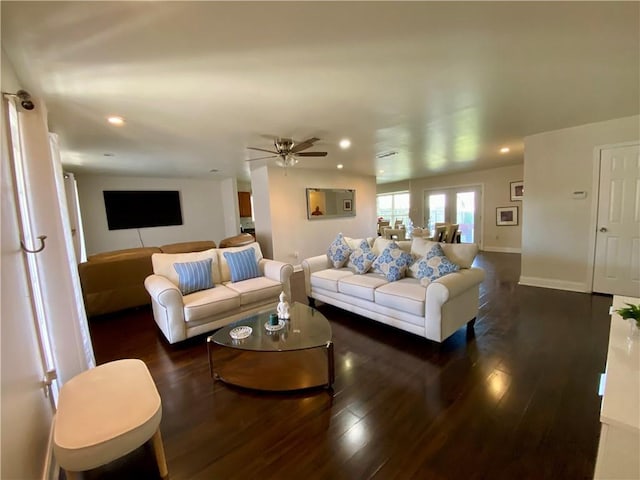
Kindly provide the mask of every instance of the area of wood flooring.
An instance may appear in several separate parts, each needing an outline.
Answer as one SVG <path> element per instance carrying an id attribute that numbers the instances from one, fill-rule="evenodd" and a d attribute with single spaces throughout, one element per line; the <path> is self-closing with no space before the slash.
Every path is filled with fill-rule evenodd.
<path id="1" fill-rule="evenodd" d="M 600 429 L 598 383 L 605 366 L 611 297 L 519 286 L 520 256 L 516 254 L 482 253 L 475 261 L 488 275 L 481 289 L 481 306 L 474 335 L 468 336 L 464 327 L 441 345 L 329 306 L 318 307 L 332 324 L 336 374 L 333 396 L 322 389 L 290 394 L 257 393 L 210 381 L 204 335 L 178 345 L 168 345 L 155 326 L 150 309 L 145 308 L 90 320 L 91 331 L 97 363 L 128 357 L 142 358 L 148 365 L 163 399 L 162 431 L 171 479 L 263 479 L 581 479 L 592 478 Z M 125 479 L 158 478 L 149 445 L 110 465 L 84 474 L 84 478 Z M 302 273 L 295 273 L 294 299 L 305 302 Z"/>

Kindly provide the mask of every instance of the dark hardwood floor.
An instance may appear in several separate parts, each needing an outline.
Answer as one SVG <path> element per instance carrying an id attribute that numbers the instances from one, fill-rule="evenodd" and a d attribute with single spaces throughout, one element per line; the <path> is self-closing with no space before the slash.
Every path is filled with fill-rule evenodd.
<path id="1" fill-rule="evenodd" d="M 210 381 L 204 335 L 175 346 L 168 345 L 157 329 L 148 308 L 92 319 L 90 325 L 97 363 L 128 357 L 142 358 L 149 367 L 161 394 L 163 405 L 162 431 L 171 479 L 581 479 L 592 478 L 600 429 L 598 386 L 600 373 L 605 369 L 611 297 L 519 286 L 520 256 L 516 254 L 482 253 L 475 262 L 486 270 L 487 277 L 481 288 L 481 309 L 471 337 L 463 327 L 441 345 L 326 305 L 318 308 L 332 324 L 336 374 L 333 397 L 323 389 L 287 394 L 257 393 Z M 85 473 L 84 478 L 158 478 L 151 450 L 147 445 L 111 465 Z M 295 273 L 294 300 L 305 301 L 302 273 Z"/>

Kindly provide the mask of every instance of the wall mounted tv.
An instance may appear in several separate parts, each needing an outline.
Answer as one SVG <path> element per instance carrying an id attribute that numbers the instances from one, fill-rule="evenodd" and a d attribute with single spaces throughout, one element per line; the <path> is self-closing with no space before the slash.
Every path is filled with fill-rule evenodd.
<path id="1" fill-rule="evenodd" d="M 113 230 L 178 225 L 183 225 L 179 191 L 103 191 L 107 221 L 109 230 Z"/>

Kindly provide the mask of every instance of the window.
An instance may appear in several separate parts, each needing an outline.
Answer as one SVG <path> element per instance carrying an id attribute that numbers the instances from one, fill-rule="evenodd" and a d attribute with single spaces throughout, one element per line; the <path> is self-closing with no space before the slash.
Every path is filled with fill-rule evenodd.
<path id="1" fill-rule="evenodd" d="M 401 220 L 406 225 L 409 219 L 410 199 L 409 192 L 395 192 L 397 193 L 381 194 L 377 195 L 377 216 L 389 221 L 392 226 L 397 220 Z"/>
<path id="2" fill-rule="evenodd" d="M 461 235 L 460 242 L 465 243 L 480 243 L 480 204 L 482 188 L 479 184 L 465 187 L 455 187 L 425 191 L 424 201 L 425 223 L 433 235 L 436 224 L 441 222 L 457 224 Z"/>

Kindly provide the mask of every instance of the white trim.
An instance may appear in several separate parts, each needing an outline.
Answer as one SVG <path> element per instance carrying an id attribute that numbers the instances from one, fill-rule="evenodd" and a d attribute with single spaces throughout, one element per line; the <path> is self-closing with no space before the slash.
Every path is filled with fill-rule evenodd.
<path id="1" fill-rule="evenodd" d="M 584 293 L 591 293 L 586 283 L 580 282 L 575 282 L 553 279 L 534 277 L 529 277 L 521 276 L 518 283 L 520 285 L 538 287 L 562 290 Z"/>
<path id="2" fill-rule="evenodd" d="M 45 464 L 43 469 L 42 480 L 58 480 L 60 475 L 60 467 L 55 457 L 53 450 L 53 437 L 54 433 L 55 417 L 51 423 L 47 447 L 46 452 Z"/>
<path id="3" fill-rule="evenodd" d="M 293 271 L 294 273 L 298 272 L 302 272 L 303 270 L 303 268 L 301 264 L 296 264 L 298 265 L 293 265 Z"/>
<path id="4" fill-rule="evenodd" d="M 517 247 L 507 247 L 491 246 L 487 246 L 479 249 L 482 251 L 490 252 L 507 253 L 518 253 L 518 254 L 522 253 L 521 248 Z"/>

